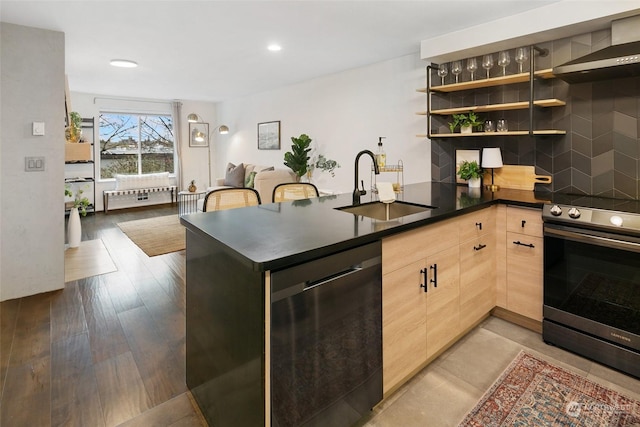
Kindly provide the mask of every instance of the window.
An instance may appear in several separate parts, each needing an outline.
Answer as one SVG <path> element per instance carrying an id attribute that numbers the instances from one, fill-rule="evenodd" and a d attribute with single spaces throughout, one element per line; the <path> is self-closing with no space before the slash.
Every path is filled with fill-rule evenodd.
<path id="1" fill-rule="evenodd" d="M 174 173 L 175 154 L 175 142 L 173 130 L 173 118 L 169 115 L 156 115 L 113 113 L 101 113 L 99 123 L 100 163 L 100 179 L 112 178 L 117 174 L 143 174 L 159 172 L 167 172 Z"/>

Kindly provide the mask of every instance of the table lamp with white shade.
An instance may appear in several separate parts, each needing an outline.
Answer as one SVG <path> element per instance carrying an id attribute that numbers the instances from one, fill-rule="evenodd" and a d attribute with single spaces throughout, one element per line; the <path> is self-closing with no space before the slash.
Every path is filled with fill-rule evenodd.
<path id="1" fill-rule="evenodd" d="M 494 184 L 494 168 L 501 168 L 503 164 L 500 148 L 483 148 L 482 153 L 482 160 L 481 164 L 482 168 L 491 168 L 491 184 L 486 186 L 490 191 L 494 192 L 499 190 L 499 186 Z"/>

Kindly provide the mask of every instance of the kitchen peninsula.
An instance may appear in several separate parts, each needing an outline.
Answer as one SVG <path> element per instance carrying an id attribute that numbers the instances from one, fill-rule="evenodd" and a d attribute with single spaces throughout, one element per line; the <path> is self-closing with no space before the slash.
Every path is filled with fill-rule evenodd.
<path id="1" fill-rule="evenodd" d="M 382 242 L 382 274 L 390 259 L 385 252 L 385 243 L 415 230 L 429 230 L 437 225 L 448 224 L 454 235 L 446 234 L 440 239 L 426 239 L 420 243 L 425 248 L 436 247 L 450 240 L 458 255 L 458 241 L 475 245 L 469 252 L 490 253 L 495 267 L 495 247 L 482 251 L 486 244 L 475 242 L 476 235 L 458 239 L 458 228 L 463 235 L 463 227 L 450 221 L 473 216 L 474 229 L 478 228 L 477 215 L 490 223 L 479 225 L 478 240 L 496 229 L 494 206 L 507 204 L 519 207 L 539 208 L 551 198 L 530 191 L 504 190 L 493 193 L 485 190 L 471 196 L 467 187 L 438 183 L 407 184 L 397 200 L 434 207 L 429 210 L 388 221 L 383 221 L 341 211 L 335 208 L 351 205 L 351 194 L 334 195 L 313 199 L 262 205 L 247 208 L 182 216 L 181 221 L 187 229 L 187 383 L 209 423 L 216 426 L 271 426 L 271 367 L 276 361 L 271 359 L 270 343 L 271 323 L 271 277 L 280 271 L 370 244 Z M 385 394 L 390 394 L 413 372 L 397 374 L 399 380 L 389 384 L 388 360 L 384 362 Z M 491 285 L 492 306 L 480 313 L 478 319 L 469 317 L 468 322 L 476 323 L 495 306 L 495 276 L 482 281 Z M 455 337 L 470 326 L 465 325 L 452 333 Z M 476 270 L 481 274 L 489 270 L 483 267 Z M 447 270 L 437 273 L 446 279 Z M 385 292 L 383 284 L 382 302 L 384 307 Z"/>

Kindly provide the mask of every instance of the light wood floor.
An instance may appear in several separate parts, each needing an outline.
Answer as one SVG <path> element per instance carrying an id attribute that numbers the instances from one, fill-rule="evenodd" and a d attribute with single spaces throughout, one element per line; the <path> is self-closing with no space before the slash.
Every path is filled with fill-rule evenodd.
<path id="1" fill-rule="evenodd" d="M 95 214 L 82 218 L 83 240 L 102 239 L 118 270 L 114 272 L 68 282 L 63 290 L 0 303 L 0 426 L 206 426 L 185 385 L 185 251 L 149 258 L 123 234 L 115 224 L 122 221 L 177 213 L 177 207 L 162 206 L 158 207 Z"/>

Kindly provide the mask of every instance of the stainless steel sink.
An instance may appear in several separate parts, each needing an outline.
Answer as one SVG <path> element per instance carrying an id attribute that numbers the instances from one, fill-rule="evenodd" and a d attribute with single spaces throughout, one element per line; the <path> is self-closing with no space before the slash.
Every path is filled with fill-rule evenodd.
<path id="1" fill-rule="evenodd" d="M 336 208 L 335 209 L 350 213 L 384 221 L 387 221 L 413 214 L 420 213 L 435 209 L 435 207 L 404 202 L 397 201 L 387 204 L 380 202 L 373 202 L 352 206 L 347 206 Z"/>

